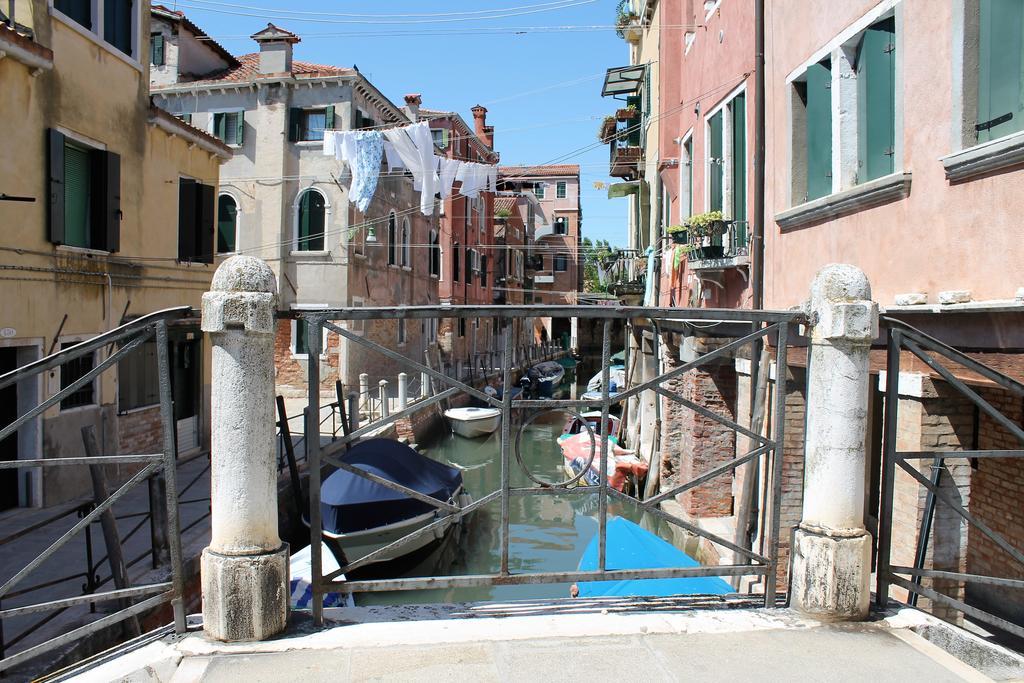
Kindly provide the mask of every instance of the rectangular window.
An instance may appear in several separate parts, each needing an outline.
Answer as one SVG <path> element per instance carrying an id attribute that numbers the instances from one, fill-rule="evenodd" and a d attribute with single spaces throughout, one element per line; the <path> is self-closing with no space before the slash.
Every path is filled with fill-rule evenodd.
<path id="1" fill-rule="evenodd" d="M 472 274 L 475 264 L 473 260 L 473 251 L 467 247 L 465 250 L 464 277 L 464 281 L 469 284 L 472 284 Z"/>
<path id="2" fill-rule="evenodd" d="M 746 247 L 747 211 L 747 166 L 745 93 L 740 93 L 732 100 L 729 109 L 732 137 L 731 164 L 732 202 L 730 218 L 736 221 L 735 228 L 736 243 L 734 247 Z"/>
<path id="3" fill-rule="evenodd" d="M 215 187 L 182 177 L 179 182 L 178 249 L 178 260 L 184 262 L 213 263 L 215 223 Z"/>
<path id="4" fill-rule="evenodd" d="M 873 25 L 864 32 L 859 45 L 856 62 L 857 84 L 858 158 L 857 181 L 863 183 L 894 172 L 895 124 L 895 20 L 890 18 Z"/>
<path id="5" fill-rule="evenodd" d="M 308 322 L 304 320 L 296 320 L 294 323 L 294 330 L 293 353 L 296 355 L 309 355 L 308 341 L 309 335 Z"/>
<path id="6" fill-rule="evenodd" d="M 112 152 L 91 148 L 71 140 L 55 129 L 49 129 L 48 134 L 48 217 L 50 242 L 112 252 L 118 251 L 121 215 L 120 200 L 120 156 Z"/>
<path id="7" fill-rule="evenodd" d="M 234 112 L 222 112 L 214 113 L 212 118 L 213 122 L 213 135 L 218 138 L 226 144 L 231 145 L 239 146 L 243 144 L 244 134 L 244 112 L 240 111 Z"/>
<path id="8" fill-rule="evenodd" d="M 458 318 L 458 337 L 465 337 L 466 333 L 466 318 Z"/>
<path id="9" fill-rule="evenodd" d="M 305 110 L 302 117 L 302 123 L 301 140 L 306 141 L 322 141 L 324 138 L 324 131 L 326 128 L 326 110 Z"/>
<path id="10" fill-rule="evenodd" d="M 400 345 L 404 345 L 407 341 L 407 332 L 406 321 L 403 319 L 397 319 L 397 343 Z"/>
<path id="11" fill-rule="evenodd" d="M 567 194 L 567 183 L 563 181 L 559 181 L 556 185 L 556 198 L 562 199 L 566 198 Z"/>
<path id="12" fill-rule="evenodd" d="M 139 346 L 118 363 L 118 410 L 122 412 L 159 404 L 159 392 L 157 347 L 155 341 L 148 341 Z"/>
<path id="13" fill-rule="evenodd" d="M 153 66 L 163 66 L 165 63 L 165 40 L 163 34 L 152 34 L 150 40 L 150 61 Z"/>
<path id="14" fill-rule="evenodd" d="M 979 72 L 976 132 L 978 142 L 986 142 L 1024 129 L 1024 4 L 1018 0 L 979 0 Z"/>
<path id="15" fill-rule="evenodd" d="M 488 268 L 488 259 L 486 255 L 480 255 L 480 283 L 482 287 L 487 287 Z"/>
<path id="16" fill-rule="evenodd" d="M 568 223 L 566 217 L 562 216 L 563 217 L 556 217 L 554 223 L 554 234 L 559 235 L 568 235 Z"/>
<path id="17" fill-rule="evenodd" d="M 723 191 L 724 169 L 723 146 L 723 114 L 721 109 L 709 119 L 707 131 L 709 136 L 708 147 L 709 202 L 708 211 L 721 211 L 723 207 Z"/>
<path id="18" fill-rule="evenodd" d="M 793 117 L 794 121 L 793 140 L 793 203 L 798 204 L 825 196 L 832 193 L 832 113 L 831 90 L 831 61 L 827 59 L 808 68 L 802 80 L 794 83 Z"/>
<path id="19" fill-rule="evenodd" d="M 442 149 L 446 149 L 448 142 L 448 133 L 447 129 L 431 129 L 432 140 L 434 145 Z"/>
<path id="20" fill-rule="evenodd" d="M 685 185 L 687 192 L 687 201 L 686 214 L 683 218 L 688 217 L 693 215 L 693 143 L 692 136 L 684 144 L 685 156 L 684 167 L 682 171 L 685 176 Z"/>
<path id="21" fill-rule="evenodd" d="M 61 365 L 60 378 L 61 391 L 65 389 L 84 376 L 95 367 L 95 353 L 90 353 L 69 361 Z M 59 404 L 62 410 L 95 404 L 94 380 L 85 384 L 63 399 Z M 61 343 L 61 351 L 70 348 L 78 344 L 78 342 Z"/>
<path id="22" fill-rule="evenodd" d="M 558 254 L 554 256 L 554 270 L 557 272 L 564 272 L 567 270 L 568 262 L 568 256 L 564 254 Z"/>
<path id="23" fill-rule="evenodd" d="M 129 56 L 133 54 L 132 36 L 133 30 L 132 24 L 134 13 L 133 8 L 134 0 L 102 0 L 104 16 L 103 28 L 104 32 L 104 39 L 119 50 Z"/>
<path id="24" fill-rule="evenodd" d="M 452 280 L 457 283 L 460 279 L 461 261 L 461 251 L 458 243 L 454 243 L 452 251 L 452 259 L 453 263 L 452 274 Z"/>
<path id="25" fill-rule="evenodd" d="M 536 183 L 534 186 L 534 192 L 535 196 L 539 199 L 545 199 L 545 183 Z"/>

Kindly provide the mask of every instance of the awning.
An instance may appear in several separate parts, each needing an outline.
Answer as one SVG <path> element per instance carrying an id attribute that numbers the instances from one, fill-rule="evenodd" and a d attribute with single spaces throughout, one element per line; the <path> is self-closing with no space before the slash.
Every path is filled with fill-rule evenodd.
<path id="1" fill-rule="evenodd" d="M 626 181 L 628 182 L 613 183 L 608 186 L 607 196 L 609 199 L 614 198 L 619 198 L 638 193 L 639 191 L 639 181 Z"/>
<path id="2" fill-rule="evenodd" d="M 646 65 L 631 65 L 609 69 L 608 68 L 602 91 L 602 96 L 624 95 L 634 95 L 638 94 L 643 84 L 646 69 Z"/>

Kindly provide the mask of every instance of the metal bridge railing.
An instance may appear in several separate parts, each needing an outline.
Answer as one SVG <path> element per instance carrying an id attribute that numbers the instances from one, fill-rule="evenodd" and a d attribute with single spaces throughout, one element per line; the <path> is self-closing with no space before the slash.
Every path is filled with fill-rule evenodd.
<path id="1" fill-rule="evenodd" d="M 803 320 L 801 312 L 587 306 L 425 306 L 294 311 L 288 315 L 308 322 L 311 344 L 319 344 L 324 328 L 408 371 L 428 375 L 439 388 L 432 396 L 352 431 L 323 446 L 316 439 L 305 441 L 310 477 L 308 510 L 313 540 L 323 533 L 320 504 L 322 466 L 341 469 L 437 507 L 442 518 L 362 557 L 351 558 L 339 569 L 324 576 L 321 572 L 321 543 L 311 544 L 313 574 L 311 606 L 315 622 L 323 624 L 323 594 L 480 586 L 707 576 L 763 576 L 765 606 L 775 606 L 779 563 L 780 506 L 785 418 L 785 391 L 775 391 L 770 438 L 699 405 L 663 385 L 689 371 L 750 347 L 752 357 L 759 357 L 759 345 L 770 340 L 776 347 L 775 376 L 786 377 L 789 327 Z M 608 414 L 613 405 L 649 392 L 676 402 L 747 437 L 755 446 L 748 452 L 645 500 L 613 489 L 604 476 L 596 486 L 574 486 L 580 477 L 558 482 L 542 482 L 529 475 L 535 486 L 513 487 L 510 480 L 514 460 L 521 463 L 512 429 L 514 412 L 554 410 L 574 412 L 600 408 L 602 415 L 600 439 L 591 438 L 591 453 L 583 473 L 597 460 L 601 473 L 609 470 Z M 365 336 L 353 333 L 339 321 L 439 318 L 497 318 L 502 328 L 511 328 L 514 320 L 529 317 L 602 319 L 602 392 L 599 400 L 539 400 L 516 398 L 507 390 L 500 400 L 471 384 L 407 357 Z M 347 445 L 385 424 L 409 416 L 415 411 L 461 394 L 501 410 L 500 445 L 500 486 L 468 504 L 437 500 L 345 462 L 341 456 Z M 598 569 L 593 571 L 551 572 L 510 572 L 510 502 L 513 496 L 596 496 L 598 515 Z M 491 503 L 500 504 L 500 568 L 490 574 L 342 581 L 340 576 L 363 566 Z M 620 319 L 644 319 L 657 326 L 661 321 L 738 322 L 751 331 L 697 358 L 613 396 L 609 394 L 612 324 Z M 679 568 L 614 570 L 607 567 L 607 529 L 609 501 L 629 502 L 643 511 L 733 552 L 739 564 Z M 755 551 L 664 511 L 658 504 L 758 460 L 766 473 L 768 498 L 762 510 L 768 515 L 763 551 Z M 313 360 L 308 365 L 307 432 L 315 433 L 320 412 L 319 363 Z M 505 334 L 501 360 L 514 358 L 513 335 Z M 512 387 L 513 363 L 502 361 L 504 387 Z M 317 359 L 319 349 L 310 349 L 309 359 Z"/>
<path id="2" fill-rule="evenodd" d="M 1024 384 L 979 362 L 936 339 L 899 320 L 883 317 L 880 322 L 888 328 L 882 475 L 879 522 L 876 602 L 883 607 L 888 603 L 890 584 L 908 590 L 911 605 L 921 596 L 1018 637 L 1024 637 L 1024 623 L 1014 623 L 924 585 L 924 579 L 980 584 L 1020 590 L 1024 588 L 1024 552 L 970 511 L 969 504 L 962 503 L 942 482 L 948 460 L 959 459 L 1024 458 L 1024 429 L 1005 415 L 955 374 L 951 368 L 959 366 L 1024 400 Z M 897 449 L 900 357 L 902 349 L 910 351 L 961 395 L 966 398 L 1022 444 L 1021 449 L 908 452 Z M 988 576 L 975 573 L 925 568 L 929 542 L 933 534 L 933 523 L 936 507 L 940 503 L 951 510 L 964 521 L 969 529 L 977 530 L 1004 552 L 1016 563 L 1018 578 Z M 913 566 L 893 565 L 891 561 L 894 511 L 894 489 L 897 467 L 927 490 L 924 513 L 921 517 Z M 913 461 L 931 459 L 931 476 L 927 477 L 914 467 Z"/>
<path id="3" fill-rule="evenodd" d="M 156 339 L 161 422 L 163 433 L 163 452 L 154 454 L 128 455 L 108 455 L 93 453 L 83 457 L 61 457 L 0 461 L 1 469 L 50 467 L 117 465 L 140 465 L 140 469 L 106 498 L 86 507 L 72 510 L 79 519 L 66 532 L 0 585 L 0 601 L 9 596 L 44 562 L 80 533 L 89 533 L 90 525 L 97 521 L 131 490 L 161 472 L 165 481 L 163 508 L 165 512 L 166 540 L 171 568 L 170 581 L 122 588 L 0 609 L 0 627 L 12 618 L 116 600 L 123 608 L 46 641 L 0 658 L 0 673 L 41 654 L 128 619 L 135 618 L 167 602 L 172 604 L 175 630 L 182 634 L 186 629 L 183 599 L 184 589 L 176 478 L 175 424 L 173 415 L 168 340 L 168 323 L 190 315 L 191 308 L 183 307 L 153 313 L 0 376 L 0 388 L 38 376 L 73 360 L 107 347 L 107 356 L 88 372 L 0 429 L 0 441 L 5 438 L 111 368 L 146 342 Z M 51 524 L 68 515 L 67 511 L 46 521 Z M 86 574 L 92 574 L 95 568 L 90 564 Z M 111 352 L 116 343 L 120 348 Z"/>

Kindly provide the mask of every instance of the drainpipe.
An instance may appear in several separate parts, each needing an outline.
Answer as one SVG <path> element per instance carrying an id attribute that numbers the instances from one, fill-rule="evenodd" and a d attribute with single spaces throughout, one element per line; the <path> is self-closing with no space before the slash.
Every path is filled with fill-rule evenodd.
<path id="1" fill-rule="evenodd" d="M 751 261 L 752 308 L 756 310 L 763 309 L 765 193 L 765 64 L 764 51 L 765 23 L 764 14 L 765 4 L 764 0 L 755 0 L 755 111 L 754 188 L 752 245 L 750 249 Z"/>

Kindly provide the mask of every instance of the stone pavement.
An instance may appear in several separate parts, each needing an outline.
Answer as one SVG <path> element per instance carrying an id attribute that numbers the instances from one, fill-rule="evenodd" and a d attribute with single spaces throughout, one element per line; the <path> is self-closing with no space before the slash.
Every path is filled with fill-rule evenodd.
<path id="1" fill-rule="evenodd" d="M 411 681 L 747 681 L 976 681 L 992 679 L 917 634 L 931 628 L 959 631 L 915 610 L 907 609 L 863 623 L 828 624 L 806 619 L 787 609 L 696 609 L 639 600 L 623 609 L 623 601 L 560 601 L 527 603 L 329 609 L 334 628 L 315 629 L 296 614 L 289 635 L 266 642 L 226 644 L 208 641 L 198 631 L 181 639 L 168 638 L 114 658 L 70 679 L 82 683 L 117 680 L 181 683 L 243 680 L 247 683 L 392 680 Z M 998 680 L 1009 680 L 1024 674 L 1024 659 L 960 631 L 955 636 L 964 657 Z"/>
<path id="2" fill-rule="evenodd" d="M 85 593 L 87 557 L 87 536 L 83 529 L 13 589 L 15 596 L 3 599 L 3 608 L 15 607 L 80 595 Z M 179 493 L 188 487 L 179 497 L 179 516 L 181 525 L 183 554 L 186 559 L 197 554 L 209 543 L 209 460 L 205 454 L 179 463 L 177 475 Z M 151 542 L 149 521 L 145 521 L 131 537 L 124 540 L 149 510 L 149 490 L 146 482 L 140 482 L 113 505 L 127 563 L 144 555 L 128 572 L 134 586 L 165 580 L 167 569 L 154 570 L 150 556 Z M 96 619 L 87 606 L 67 608 L 55 618 L 12 646 L 12 640 L 53 612 L 14 617 L 3 622 L 3 638 L 9 655 Z M 0 546 L 0 584 L 17 573 L 78 521 L 78 516 L 72 511 L 69 515 Z M 88 501 L 81 500 L 48 508 L 15 508 L 0 513 L 0 539 L 6 539 L 53 516 L 60 511 Z M 91 525 L 92 563 L 97 566 L 94 574 L 102 581 L 110 576 L 102 531 L 98 520 Z M 50 582 L 54 583 L 18 596 L 22 590 Z M 101 614 L 112 607 L 111 603 L 100 603 L 96 608 Z M 114 590 L 113 583 L 108 581 L 96 591 Z M 122 482 L 109 481 L 108 487 L 112 494 Z"/>

